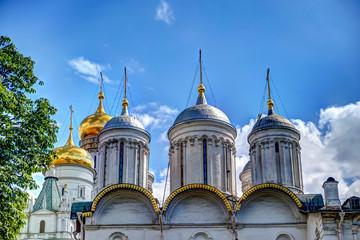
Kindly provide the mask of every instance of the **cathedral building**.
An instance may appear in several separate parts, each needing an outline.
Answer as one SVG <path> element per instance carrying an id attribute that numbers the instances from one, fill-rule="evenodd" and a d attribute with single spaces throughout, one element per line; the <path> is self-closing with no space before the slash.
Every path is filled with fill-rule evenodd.
<path id="1" fill-rule="evenodd" d="M 248 138 L 249 148 L 249 161 L 245 166 L 239 177 L 242 184 L 242 193 L 236 192 L 236 151 L 235 142 L 237 131 L 223 111 L 207 103 L 202 78 L 201 55 L 200 51 L 200 81 L 196 103 L 179 114 L 168 131 L 170 170 L 170 194 L 162 205 L 152 194 L 152 184 L 155 178 L 149 171 L 149 145 L 151 138 L 150 134 L 139 120 L 129 114 L 126 87 L 127 77 L 125 68 L 125 94 L 122 104 L 123 108 L 120 116 L 110 117 L 104 110 L 102 102 L 105 97 L 101 89 L 99 96 L 99 106 L 96 112 L 83 120 L 79 126 L 80 147 L 76 147 L 72 139 L 72 123 L 67 143 L 62 147 L 57 148 L 52 167 L 45 174 L 45 183 L 35 203 L 29 200 L 28 217 L 26 224 L 21 230 L 20 239 L 32 239 L 141 240 L 175 240 L 179 239 L 194 240 L 239 240 L 244 239 L 261 240 L 360 240 L 360 198 L 352 197 L 341 203 L 339 198 L 338 182 L 330 176 L 323 184 L 324 193 L 304 194 L 301 158 L 300 133 L 289 120 L 275 113 L 270 93 L 269 70 L 267 74 L 268 90 L 268 115 L 259 116 Z"/>

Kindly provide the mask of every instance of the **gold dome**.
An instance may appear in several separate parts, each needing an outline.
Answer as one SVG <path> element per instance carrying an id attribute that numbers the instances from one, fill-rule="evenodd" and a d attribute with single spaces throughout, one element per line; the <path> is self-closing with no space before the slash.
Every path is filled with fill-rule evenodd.
<path id="1" fill-rule="evenodd" d="M 90 154 L 85 150 L 76 146 L 74 143 L 72 133 L 73 128 L 71 123 L 69 128 L 70 132 L 69 137 L 67 142 L 64 146 L 60 147 L 54 149 L 55 155 L 53 158 L 53 165 L 70 163 L 73 164 L 77 164 L 87 166 L 93 168 L 94 164 L 93 165 L 93 160 Z M 71 110 L 72 111 L 72 107 Z"/>
<path id="2" fill-rule="evenodd" d="M 104 99 L 104 95 L 101 91 L 98 96 L 100 100 L 99 105 L 97 110 L 94 114 L 90 115 L 83 120 L 80 125 L 78 131 L 80 140 L 84 139 L 85 138 L 97 136 L 99 132 L 103 129 L 104 126 L 112 117 L 106 113 L 103 107 L 103 103 L 102 100 Z"/>

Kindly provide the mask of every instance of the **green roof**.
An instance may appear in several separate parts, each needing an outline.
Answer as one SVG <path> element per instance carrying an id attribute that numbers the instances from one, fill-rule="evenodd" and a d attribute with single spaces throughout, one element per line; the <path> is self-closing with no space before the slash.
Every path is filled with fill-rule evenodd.
<path id="1" fill-rule="evenodd" d="M 56 183 L 57 179 L 54 177 L 46 177 L 45 180 L 43 187 L 35 203 L 33 208 L 33 212 L 35 212 L 42 209 L 46 209 L 53 212 L 57 212 L 59 210 L 60 200 L 60 194 Z"/>
<path id="2" fill-rule="evenodd" d="M 71 219 L 77 219 L 77 212 L 86 212 L 91 210 L 91 208 L 92 202 L 73 202 L 71 208 Z"/>

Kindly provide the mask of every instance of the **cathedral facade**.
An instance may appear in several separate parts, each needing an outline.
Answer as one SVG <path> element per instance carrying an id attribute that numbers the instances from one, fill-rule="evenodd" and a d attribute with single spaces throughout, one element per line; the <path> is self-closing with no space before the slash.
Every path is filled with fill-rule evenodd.
<path id="1" fill-rule="evenodd" d="M 80 147 L 76 147 L 72 139 L 72 125 L 67 143 L 62 147 L 56 148 L 53 166 L 45 174 L 45 182 L 41 192 L 35 202 L 29 200 L 28 221 L 21 231 L 20 239 L 54 239 L 119 240 L 144 239 L 233 240 L 247 239 L 256 240 L 360 240 L 360 213 L 359 198 L 353 197 L 341 203 L 339 199 L 338 182 L 330 176 L 323 184 L 324 197 L 319 193 L 305 195 L 303 187 L 303 176 L 301 162 L 300 133 L 289 120 L 275 113 L 269 89 L 268 114 L 263 117 L 259 116 L 248 138 L 249 148 L 249 161 L 245 166 L 239 177 L 242 183 L 242 193 L 236 193 L 236 151 L 235 142 L 237 131 L 223 111 L 208 104 L 205 95 L 205 88 L 200 78 L 200 82 L 196 104 L 182 111 L 177 117 L 168 131 L 170 167 L 170 194 L 162 205 L 152 194 L 152 184 L 155 178 L 149 171 L 149 150 L 150 134 L 139 120 L 129 114 L 126 90 L 121 115 L 114 117 L 109 116 L 104 110 L 103 105 L 104 93 L 99 92 L 99 106 L 96 112 L 83 120 L 79 127 Z"/>

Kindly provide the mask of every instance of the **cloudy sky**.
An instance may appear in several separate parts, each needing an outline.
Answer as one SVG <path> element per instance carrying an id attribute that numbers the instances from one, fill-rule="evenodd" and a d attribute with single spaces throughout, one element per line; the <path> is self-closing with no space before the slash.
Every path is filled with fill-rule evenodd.
<path id="1" fill-rule="evenodd" d="M 85 117 L 96 110 L 100 71 L 104 72 L 105 110 L 113 116 L 120 114 L 123 88 L 123 67 L 127 65 L 130 91 L 130 110 L 145 126 L 152 136 L 150 166 L 156 177 L 155 195 L 162 200 L 168 161 L 168 142 L 166 132 L 179 112 L 196 102 L 196 88 L 199 80 L 198 71 L 198 49 L 203 49 L 204 77 L 208 102 L 222 109 L 238 129 L 237 148 L 239 172 L 248 159 L 248 145 L 246 138 L 253 125 L 258 113 L 266 113 L 266 107 L 263 103 L 266 68 L 271 67 L 271 78 L 277 113 L 291 119 L 301 133 L 302 160 L 305 191 L 309 193 L 322 193 L 322 184 L 330 175 L 340 181 L 340 193 L 343 200 L 353 195 L 360 195 L 360 77 L 360 1 L 311 0 L 295 1 L 284 0 L 224 1 L 184 1 L 164 0 L 142 1 L 83 1 L 20 1 L 0 0 L 0 34 L 10 36 L 21 52 L 36 61 L 35 72 L 46 85 L 39 87 L 35 97 L 47 97 L 58 110 L 55 117 L 60 127 L 57 146 L 64 145 L 68 134 L 69 105 L 74 105 L 76 129 Z M 42 175 L 35 175 L 41 185 Z M 76 143 L 79 137 L 75 134 Z"/>

